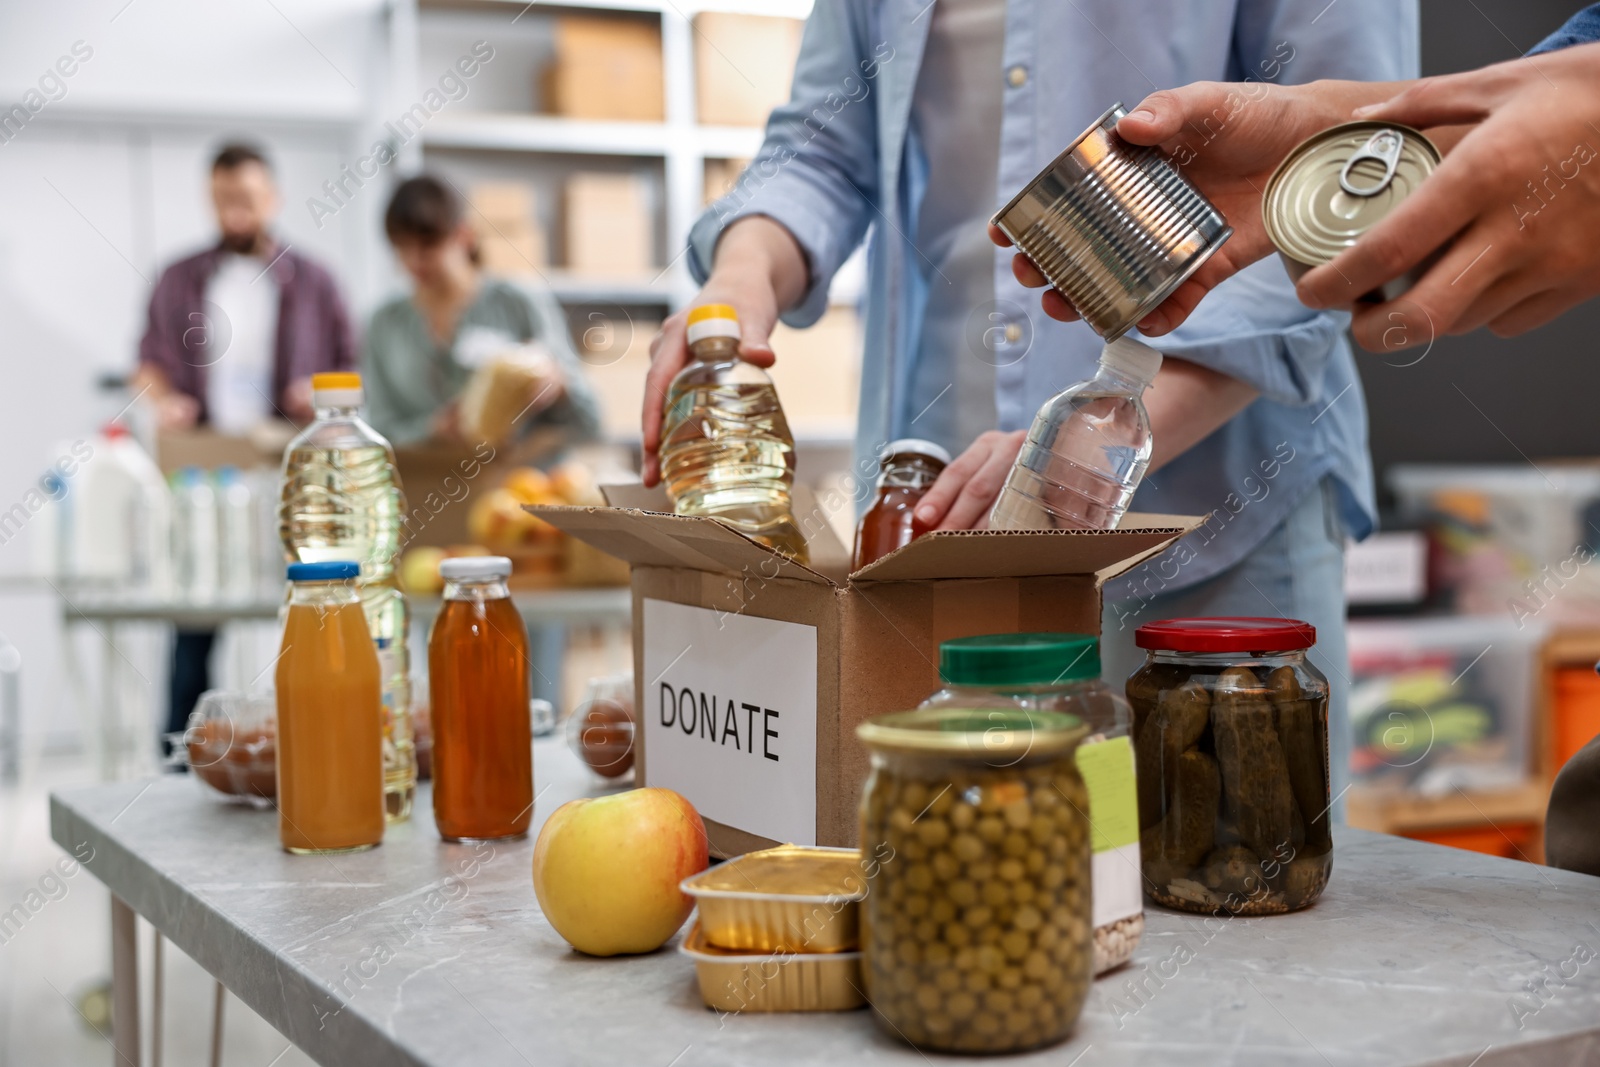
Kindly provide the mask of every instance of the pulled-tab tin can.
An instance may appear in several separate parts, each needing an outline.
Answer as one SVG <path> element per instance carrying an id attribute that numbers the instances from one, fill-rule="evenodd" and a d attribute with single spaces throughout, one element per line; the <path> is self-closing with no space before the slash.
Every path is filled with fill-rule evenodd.
<path id="1" fill-rule="evenodd" d="M 1297 280 L 1310 269 L 1328 263 L 1385 218 L 1434 171 L 1442 159 L 1438 150 L 1421 132 L 1401 124 L 1365 121 L 1337 125 L 1312 136 L 1295 148 L 1270 177 L 1263 198 L 1263 217 L 1267 234 L 1280 253 L 1291 278 Z M 1363 296 L 1363 300 L 1392 300 L 1408 290 L 1435 261 L 1432 256 L 1406 274 Z"/>
<path id="2" fill-rule="evenodd" d="M 1156 148 L 1132 145 L 1118 136 L 1114 128 L 1127 111 L 1118 102 L 1023 189 L 992 220 L 1066 298 L 1089 326 L 1108 341 L 1122 336 L 1192 275 L 1233 233 L 1225 218 Z"/>

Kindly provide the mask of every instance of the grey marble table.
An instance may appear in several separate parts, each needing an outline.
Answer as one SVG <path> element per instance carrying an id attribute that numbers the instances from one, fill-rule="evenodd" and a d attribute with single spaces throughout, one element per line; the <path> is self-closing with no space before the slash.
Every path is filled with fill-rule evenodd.
<path id="1" fill-rule="evenodd" d="M 493 846 L 446 845 L 437 840 L 425 788 L 415 818 L 370 853 L 329 858 L 288 856 L 277 848 L 275 816 L 212 801 L 192 781 L 172 778 L 71 790 L 52 796 L 52 835 L 63 848 L 93 847 L 89 871 L 301 1048 L 324 1065 L 624 1064 L 645 1067 L 775 1064 L 925 1063 L 932 1060 L 879 1032 L 870 1013 L 718 1016 L 700 1004 L 689 963 L 671 947 L 643 958 L 591 959 L 572 953 L 543 918 L 530 885 L 531 840 Z M 1098 981 L 1071 1041 L 1018 1060 L 1058 1067 L 1112 1065 L 1571 1065 L 1600 1063 L 1600 879 L 1358 831 L 1337 837 L 1334 877 L 1321 903 L 1298 915 L 1210 920 L 1151 909 L 1144 941 L 1130 965 Z M 599 787 L 556 740 L 536 743 L 539 819 L 564 801 Z"/>

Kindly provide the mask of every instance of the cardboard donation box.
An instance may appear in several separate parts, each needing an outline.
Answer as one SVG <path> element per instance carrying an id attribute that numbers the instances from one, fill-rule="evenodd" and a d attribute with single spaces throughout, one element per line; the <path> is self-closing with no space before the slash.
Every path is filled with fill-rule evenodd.
<path id="1" fill-rule="evenodd" d="M 914 707 L 938 688 L 938 644 L 946 639 L 989 633 L 1044 630 L 1099 633 L 1101 583 L 1163 549 L 1198 520 L 1129 514 L 1118 532 L 950 532 L 930 534 L 849 576 L 847 554 L 808 492 L 797 488 L 795 506 L 809 540 L 811 566 L 800 565 L 712 519 L 674 516 L 662 490 L 620 485 L 604 489 L 609 508 L 531 508 L 567 533 L 631 564 L 639 784 L 672 788 L 691 800 L 705 821 L 713 855 L 726 857 L 781 842 L 851 847 L 857 840 L 857 805 L 868 768 L 867 753 L 855 737 L 855 726 L 871 716 Z"/>

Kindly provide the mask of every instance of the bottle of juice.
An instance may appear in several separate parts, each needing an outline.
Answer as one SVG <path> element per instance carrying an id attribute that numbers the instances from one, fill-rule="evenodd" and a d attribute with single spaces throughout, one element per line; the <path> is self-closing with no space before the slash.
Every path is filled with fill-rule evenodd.
<path id="1" fill-rule="evenodd" d="M 506 582 L 512 566 L 506 557 L 469 557 L 444 560 L 439 569 L 445 584 L 443 607 L 432 628 L 428 652 L 434 813 L 440 836 L 452 841 L 517 837 L 526 834 L 531 821 L 534 795 L 531 744 L 527 641 L 523 620 L 510 599 Z"/>
<path id="2" fill-rule="evenodd" d="M 948 451 L 934 442 L 907 438 L 891 442 L 882 453 L 875 502 L 862 517 L 857 529 L 851 571 L 857 570 L 907 544 L 927 531 L 914 519 L 914 509 L 951 459 Z"/>
<path id="3" fill-rule="evenodd" d="M 416 767 L 411 723 L 408 650 L 409 608 L 394 573 L 405 503 L 390 444 L 359 417 L 363 398 L 360 375 L 344 373 L 313 375 L 314 422 L 293 439 L 286 450 L 282 474 L 279 517 L 281 537 L 288 562 L 355 560 L 362 566 L 358 586 L 369 630 L 376 647 L 383 681 L 385 810 L 390 821 L 408 819 L 416 785 Z"/>
<path id="4" fill-rule="evenodd" d="M 762 370 L 737 357 L 741 332 L 735 308 L 710 304 L 690 311 L 687 330 L 692 361 L 671 381 L 666 399 L 661 449 L 662 478 L 677 514 L 713 517 L 795 559 L 806 560 L 806 541 L 794 518 L 791 497 L 795 468 L 794 440 L 771 379 Z"/>
<path id="5" fill-rule="evenodd" d="M 1161 353 L 1127 336 L 1106 345 L 1095 377 L 1070 387 L 1046 402 L 1037 415 L 1005 485 L 990 512 L 989 523 L 992 529 L 1116 529 L 1149 463 L 1153 444 L 1149 417 L 1141 396 L 1161 367 Z"/>
<path id="6" fill-rule="evenodd" d="M 379 844 L 384 832 L 383 720 L 378 655 L 369 634 L 356 581 L 361 568 L 353 561 L 290 564 L 291 597 L 276 674 L 277 727 L 276 736 L 277 799 L 282 845 L 294 854 L 360 851 Z"/>

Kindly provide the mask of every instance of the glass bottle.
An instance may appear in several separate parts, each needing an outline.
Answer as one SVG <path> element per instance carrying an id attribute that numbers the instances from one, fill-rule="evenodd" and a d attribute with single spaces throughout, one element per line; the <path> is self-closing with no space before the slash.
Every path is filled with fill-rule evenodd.
<path id="1" fill-rule="evenodd" d="M 724 305 L 708 305 L 691 310 L 687 327 L 691 361 L 671 382 L 666 398 L 660 450 L 663 482 L 677 514 L 711 517 L 799 561 L 807 559 L 805 539 L 792 513 L 792 492 L 795 470 L 794 440 L 772 381 L 764 371 L 739 358 L 740 327 L 735 309 Z"/>
<path id="2" fill-rule="evenodd" d="M 356 562 L 330 562 L 290 564 L 291 595 L 276 676 L 276 765 L 280 834 L 284 848 L 293 853 L 347 852 L 371 848 L 381 842 L 385 826 L 381 688 L 377 653 L 370 638 L 356 582 L 360 567 Z"/>
<path id="3" fill-rule="evenodd" d="M 1220 617 L 1165 620 L 1139 627 L 1134 638 L 1148 660 L 1126 683 L 1133 711 L 1144 883 L 1149 899 L 1166 906 L 1206 914 L 1262 915 L 1289 912 L 1314 904 L 1326 887 L 1332 864 L 1328 738 L 1328 682 L 1305 657 L 1317 637 L 1311 624 L 1289 619 Z"/>
<path id="4" fill-rule="evenodd" d="M 534 798 L 529 695 L 527 638 L 522 618 L 512 602 L 506 582 L 511 572 L 511 561 L 504 557 L 470 557 L 444 560 L 439 568 L 445 583 L 443 606 L 430 634 L 428 659 L 432 741 L 433 807 L 439 834 L 447 840 L 483 840 L 523 836 L 531 823 Z"/>
<path id="5" fill-rule="evenodd" d="M 406 506 L 391 445 L 359 416 L 363 395 L 359 374 L 337 373 L 313 375 L 314 420 L 286 448 L 281 482 L 279 526 L 286 557 L 291 563 L 354 559 L 361 563 L 360 592 L 368 627 L 378 654 L 383 682 L 384 716 L 385 810 L 391 822 L 409 818 L 417 780 L 411 723 L 408 649 L 409 607 L 396 579 L 395 565 Z"/>
<path id="6" fill-rule="evenodd" d="M 851 567 L 855 571 L 904 546 L 927 531 L 914 518 L 915 508 L 951 460 L 948 451 L 934 442 L 907 438 L 890 442 L 882 455 L 875 499 L 858 524 Z"/>
<path id="7" fill-rule="evenodd" d="M 1152 449 L 1150 421 L 1141 396 L 1160 369 L 1161 353 L 1125 336 L 1104 347 L 1096 377 L 1068 388 L 1045 403 L 1038 413 L 988 520 L 992 529 L 1116 529 L 1148 467 Z"/>

